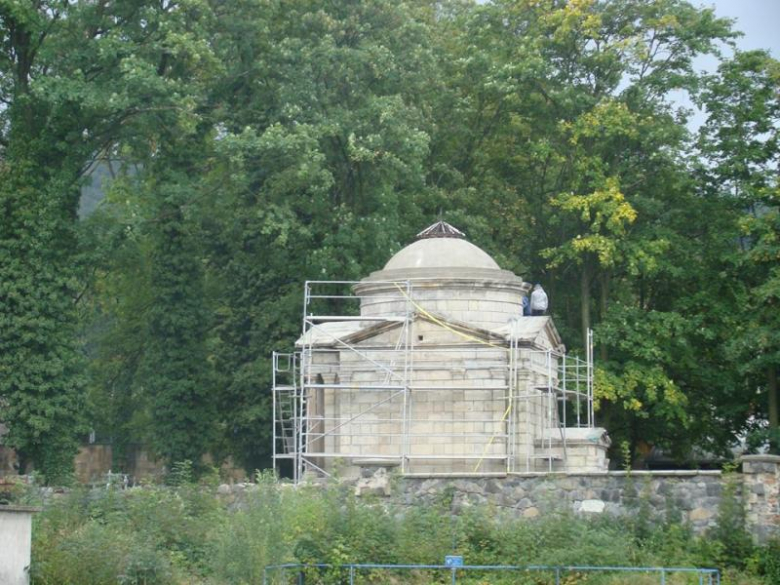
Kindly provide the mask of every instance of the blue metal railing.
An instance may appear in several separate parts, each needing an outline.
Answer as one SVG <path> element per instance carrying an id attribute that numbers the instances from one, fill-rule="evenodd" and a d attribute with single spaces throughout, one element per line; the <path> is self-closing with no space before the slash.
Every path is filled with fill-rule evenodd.
<path id="1" fill-rule="evenodd" d="M 314 563 L 310 564 L 286 563 L 288 564 L 269 565 L 264 568 L 263 585 L 271 585 L 270 577 L 275 573 L 284 575 L 290 572 L 297 572 L 299 585 L 305 585 L 305 571 L 313 569 L 334 569 L 347 572 L 349 585 L 355 585 L 359 571 L 376 570 L 436 570 L 451 573 L 451 584 L 456 584 L 458 573 L 474 571 L 537 572 L 547 572 L 554 575 L 556 585 L 560 585 L 561 579 L 566 573 L 579 572 L 645 573 L 658 574 L 660 585 L 666 585 L 667 577 L 673 574 L 696 574 L 699 585 L 720 585 L 720 574 L 719 569 L 682 567 L 637 567 L 599 566 L 501 565 L 466 565 L 454 567 L 449 565 L 429 564 L 377 564 L 371 563 L 339 564 Z"/>

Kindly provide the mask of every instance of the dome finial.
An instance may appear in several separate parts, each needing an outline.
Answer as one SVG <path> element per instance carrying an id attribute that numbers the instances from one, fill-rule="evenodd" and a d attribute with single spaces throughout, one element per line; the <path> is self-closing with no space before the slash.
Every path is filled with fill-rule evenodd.
<path id="1" fill-rule="evenodd" d="M 430 226 L 416 235 L 416 240 L 432 238 L 454 238 L 465 239 L 465 233 L 462 232 L 448 223 L 440 219 L 440 220 Z"/>

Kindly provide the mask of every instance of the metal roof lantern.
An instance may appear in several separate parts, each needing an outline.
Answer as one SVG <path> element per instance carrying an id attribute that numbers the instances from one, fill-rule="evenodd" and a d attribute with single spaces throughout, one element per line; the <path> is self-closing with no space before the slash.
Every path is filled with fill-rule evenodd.
<path id="1" fill-rule="evenodd" d="M 417 240 L 433 238 L 454 238 L 465 239 L 465 233 L 459 230 L 445 221 L 440 220 L 417 234 L 416 239 Z"/>

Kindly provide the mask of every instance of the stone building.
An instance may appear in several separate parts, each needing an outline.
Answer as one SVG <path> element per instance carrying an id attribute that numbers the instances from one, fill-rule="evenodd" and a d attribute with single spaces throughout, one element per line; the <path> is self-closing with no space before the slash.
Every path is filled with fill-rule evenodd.
<path id="1" fill-rule="evenodd" d="M 307 473 L 355 475 L 364 467 L 395 467 L 405 475 L 484 475 L 533 472 L 606 470 L 608 439 L 604 430 L 595 427 L 593 417 L 591 349 L 581 358 L 569 356 L 551 317 L 522 316 L 522 302 L 531 287 L 518 276 L 501 268 L 488 254 L 466 240 L 461 232 L 442 221 L 418 234 L 417 240 L 393 256 L 382 269 L 357 282 L 306 282 L 303 331 L 294 353 L 274 353 L 274 461 L 280 468 L 289 460 L 297 480 Z"/>

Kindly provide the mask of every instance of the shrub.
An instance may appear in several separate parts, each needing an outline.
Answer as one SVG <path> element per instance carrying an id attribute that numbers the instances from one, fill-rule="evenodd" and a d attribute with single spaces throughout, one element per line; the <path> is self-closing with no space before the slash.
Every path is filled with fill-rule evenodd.
<path id="1" fill-rule="evenodd" d="M 734 466 L 729 466 L 724 469 L 724 483 L 716 525 L 709 535 L 710 538 L 720 545 L 720 552 L 717 556 L 718 563 L 726 566 L 743 568 L 753 552 L 752 540 L 745 527 L 745 513 L 743 505 L 738 495 L 739 485 L 738 477 L 734 472 Z"/>

